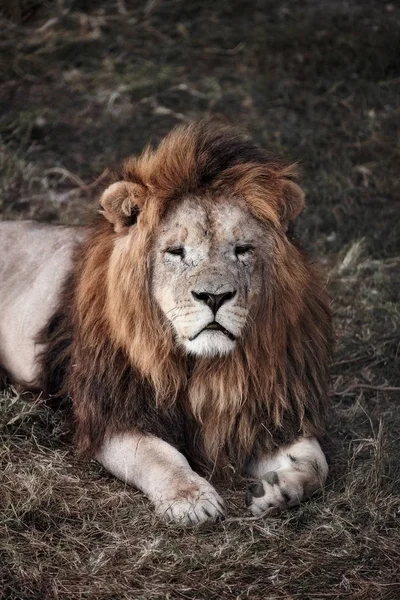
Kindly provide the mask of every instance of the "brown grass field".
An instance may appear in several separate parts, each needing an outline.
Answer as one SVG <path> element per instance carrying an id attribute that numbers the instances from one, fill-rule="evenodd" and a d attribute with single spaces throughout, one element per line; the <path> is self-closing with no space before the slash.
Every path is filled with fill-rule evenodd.
<path id="1" fill-rule="evenodd" d="M 81 464 L 73 453 L 65 410 L 49 408 L 40 398 L 8 388 L 0 397 L 0 599 L 12 600 L 264 599 L 269 600 L 400 600 L 400 368 L 400 200 L 400 4 L 378 0 L 253 0 L 97 0 L 2 0 L 0 26 L 0 209 L 3 219 L 35 218 L 51 222 L 82 223 L 96 204 L 104 168 L 141 149 L 150 140 L 157 142 L 173 125 L 201 116 L 218 115 L 247 129 L 255 141 L 300 163 L 309 205 L 296 228 L 325 266 L 334 307 L 337 342 L 330 387 L 333 406 L 328 452 L 331 474 L 324 494 L 277 518 L 246 519 L 243 480 L 222 488 L 230 512 L 225 522 L 184 530 L 158 522 L 143 495 L 112 478 L 95 463 Z"/>

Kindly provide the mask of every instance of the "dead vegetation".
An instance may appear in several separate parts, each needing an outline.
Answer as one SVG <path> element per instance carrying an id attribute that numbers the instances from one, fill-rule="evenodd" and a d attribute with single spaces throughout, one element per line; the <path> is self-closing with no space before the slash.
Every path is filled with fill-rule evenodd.
<path id="1" fill-rule="evenodd" d="M 247 128 L 256 141 L 301 162 L 309 207 L 297 226 L 309 245 L 325 262 L 334 303 L 338 345 L 332 371 L 333 412 L 328 442 L 331 476 L 325 494 L 278 518 L 245 519 L 243 482 L 238 481 L 223 490 L 231 516 L 223 523 L 185 531 L 157 522 L 143 496 L 108 476 L 95 463 L 80 465 L 71 449 L 66 411 L 47 407 L 41 399 L 9 389 L 1 396 L 0 503 L 0 599 L 98 599 L 225 598 L 397 600 L 400 596 L 400 535 L 399 296 L 400 284 L 399 165 L 400 10 L 396 3 L 368 2 L 246 2 L 161 0 L 152 2 L 67 0 L 56 2 L 21 0 L 3 5 L 0 47 L 0 208 L 3 218 L 33 218 L 78 224 L 95 205 L 101 174 L 107 166 L 140 149 L 149 139 L 158 140 L 177 122 L 216 113 Z"/>

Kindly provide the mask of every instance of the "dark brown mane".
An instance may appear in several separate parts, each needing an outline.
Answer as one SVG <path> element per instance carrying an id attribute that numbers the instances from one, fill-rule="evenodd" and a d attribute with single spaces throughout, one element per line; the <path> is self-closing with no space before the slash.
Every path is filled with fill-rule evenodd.
<path id="1" fill-rule="evenodd" d="M 295 171 L 230 129 L 199 123 L 174 130 L 155 151 L 148 149 L 138 158 L 128 159 L 114 180 L 127 182 L 127 197 L 106 197 L 102 204 L 106 218 L 94 226 L 85 244 L 77 251 L 74 271 L 65 285 L 58 309 L 42 335 L 48 346 L 43 358 L 44 386 L 49 394 L 67 394 L 72 397 L 76 422 L 76 440 L 79 451 L 86 455 L 94 455 L 107 435 L 133 428 L 156 434 L 175 445 L 194 461 L 210 464 L 232 461 L 238 466 L 251 456 L 291 441 L 301 434 L 317 436 L 323 434 L 327 396 L 326 390 L 331 334 L 331 317 L 323 279 L 307 257 L 286 235 L 286 226 L 303 208 L 303 195 L 293 180 Z M 269 222 L 275 235 L 267 290 L 263 294 L 254 320 L 244 340 L 231 355 L 218 359 L 189 359 L 175 346 L 172 334 L 159 310 L 151 300 L 151 252 L 161 218 L 171 204 L 187 193 L 216 195 L 226 190 L 242 199 L 258 219 Z M 138 225 L 130 227 L 140 213 Z"/>

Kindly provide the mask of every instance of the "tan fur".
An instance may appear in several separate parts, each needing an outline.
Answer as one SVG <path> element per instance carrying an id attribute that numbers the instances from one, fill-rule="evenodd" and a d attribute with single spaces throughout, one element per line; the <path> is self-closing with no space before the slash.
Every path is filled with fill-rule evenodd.
<path id="1" fill-rule="evenodd" d="M 126 483 L 133 485 L 142 490 L 155 506 L 157 514 L 165 520 L 178 522 L 182 525 L 198 524 L 209 519 L 215 520 L 224 514 L 224 503 L 220 496 L 210 484 L 192 470 L 183 455 L 170 445 L 156 437 L 135 433 L 131 433 L 123 436 L 114 436 L 106 442 L 95 458 L 109 471 Z"/>
<path id="2" fill-rule="evenodd" d="M 281 448 L 274 454 L 252 462 L 248 465 L 248 475 L 259 479 L 255 487 L 250 486 L 247 493 L 246 502 L 253 515 L 258 516 L 264 513 L 274 513 L 296 505 L 313 494 L 324 486 L 328 473 L 328 467 L 327 462 L 318 442 L 315 438 L 301 438 L 291 445 Z"/>
<path id="3" fill-rule="evenodd" d="M 14 381 L 25 386 L 35 387 L 40 371 L 40 366 L 37 359 L 43 349 L 43 345 L 36 342 L 38 332 L 43 328 L 56 308 L 60 288 L 72 266 L 72 255 L 74 247 L 84 238 L 84 231 L 80 228 L 53 227 L 33 222 L 0 222 L 0 364 L 7 371 Z"/>

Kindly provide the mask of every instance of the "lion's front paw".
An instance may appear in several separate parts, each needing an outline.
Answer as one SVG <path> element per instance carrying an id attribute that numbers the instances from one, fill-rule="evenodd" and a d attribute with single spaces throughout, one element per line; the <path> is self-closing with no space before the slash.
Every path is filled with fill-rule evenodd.
<path id="1" fill-rule="evenodd" d="M 299 504 L 303 498 L 311 492 L 309 486 L 305 486 L 304 482 L 297 472 L 273 471 L 267 473 L 258 481 L 249 485 L 246 492 L 246 505 L 255 517 L 264 514 L 274 515 L 285 509 Z"/>
<path id="2" fill-rule="evenodd" d="M 198 476 L 179 483 L 174 485 L 173 489 L 169 490 L 158 498 L 156 502 L 156 511 L 159 516 L 167 521 L 172 521 L 184 526 L 189 525 L 196 525 L 208 521 L 215 521 L 224 516 L 224 503 L 222 499 L 213 487 L 202 477 Z"/>

